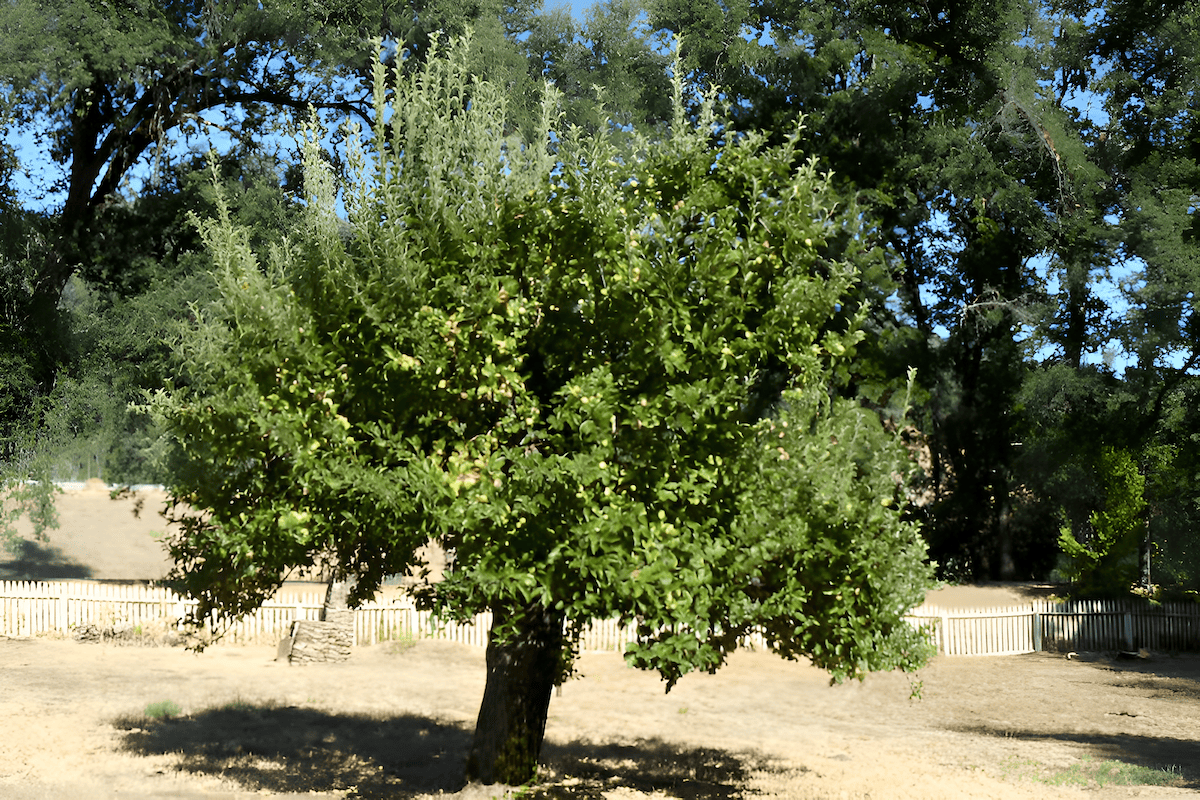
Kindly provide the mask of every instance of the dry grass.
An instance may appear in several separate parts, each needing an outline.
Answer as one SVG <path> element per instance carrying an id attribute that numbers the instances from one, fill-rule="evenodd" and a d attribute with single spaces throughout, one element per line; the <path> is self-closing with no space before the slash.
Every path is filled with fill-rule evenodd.
<path id="1" fill-rule="evenodd" d="M 418 642 L 358 649 L 350 662 L 294 667 L 272 660 L 274 648 L 216 647 L 200 656 L 174 648 L 95 645 L 66 641 L 0 641 L 0 669 L 8 683 L 0 704 L 9 731 L 0 735 L 0 798 L 22 800 L 64 797 L 226 797 L 424 798 L 460 791 L 460 800 L 514 797 L 624 800 L 869 797 L 957 800 L 1118 797 L 1131 792 L 1184 794 L 1200 790 L 1194 711 L 1200 692 L 1200 658 L 1160 659 L 1152 663 L 1080 662 L 1034 656 L 991 659 L 938 659 L 922 672 L 925 699 L 911 700 L 905 675 L 876 674 L 863 683 L 832 687 L 820 671 L 755 653 L 738 654 L 721 673 L 687 677 L 667 696 L 656 676 L 630 670 L 613 654 L 583 654 L 582 676 L 553 699 L 541 774 L 533 787 L 462 787 L 462 770 L 484 684 L 483 651 L 450 643 Z"/>
<path id="2" fill-rule="evenodd" d="M 116 719 L 113 724 L 121 733 L 121 749 L 137 756 L 178 755 L 178 770 L 231 780 L 245 790 L 281 793 L 345 791 L 347 798 L 404 798 L 463 789 L 460 776 L 470 738 L 469 728 L 416 716 L 354 715 L 293 706 L 238 701 L 188 714 L 154 713 Z M 657 796 L 724 799 L 744 796 L 748 775 L 772 770 L 770 759 L 753 754 L 736 754 L 708 748 L 688 748 L 660 740 L 644 740 L 628 744 L 595 744 L 581 741 L 547 745 L 536 785 L 510 793 L 533 799 L 580 798 L 602 800 L 616 787 Z"/>

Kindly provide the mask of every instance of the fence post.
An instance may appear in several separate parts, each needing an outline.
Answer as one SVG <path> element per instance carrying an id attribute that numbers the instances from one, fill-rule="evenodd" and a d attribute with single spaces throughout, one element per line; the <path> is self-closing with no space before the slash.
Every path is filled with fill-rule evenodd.
<path id="1" fill-rule="evenodd" d="M 949 614 L 943 613 L 940 618 L 940 627 L 942 651 L 944 655 L 950 655 L 950 641 Z"/>
<path id="2" fill-rule="evenodd" d="M 1036 603 L 1031 603 L 1032 641 L 1034 652 L 1042 652 L 1042 639 L 1041 616 L 1037 609 Z"/>
<path id="3" fill-rule="evenodd" d="M 1132 613 L 1127 610 L 1123 617 L 1123 637 L 1126 651 L 1131 651 L 1134 649 L 1133 634 Z"/>
<path id="4" fill-rule="evenodd" d="M 175 609 L 175 619 L 174 630 L 178 631 L 182 629 L 185 618 L 187 614 L 187 608 L 183 596 L 171 590 L 170 595 L 174 597 Z"/>
<path id="5" fill-rule="evenodd" d="M 68 633 L 67 597 L 68 591 L 68 584 L 65 582 L 61 582 L 58 587 L 59 591 L 56 601 L 56 620 L 55 622 L 57 631 L 65 635 Z"/>

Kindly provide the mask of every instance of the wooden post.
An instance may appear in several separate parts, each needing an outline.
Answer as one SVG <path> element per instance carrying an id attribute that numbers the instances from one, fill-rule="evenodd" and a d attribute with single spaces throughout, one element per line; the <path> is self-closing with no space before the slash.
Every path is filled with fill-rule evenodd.
<path id="1" fill-rule="evenodd" d="M 1133 633 L 1132 614 L 1127 611 L 1123 616 L 1123 636 L 1125 649 L 1132 652 L 1134 648 Z"/>
<path id="2" fill-rule="evenodd" d="M 1036 603 L 1031 603 L 1032 641 L 1034 652 L 1042 652 L 1042 640 L 1041 615 L 1038 613 Z"/>
<path id="3" fill-rule="evenodd" d="M 68 594 L 68 584 L 65 582 L 61 582 L 58 587 L 59 591 L 56 601 L 56 630 L 60 633 L 64 635 L 68 633 L 68 616 L 67 612 Z"/>

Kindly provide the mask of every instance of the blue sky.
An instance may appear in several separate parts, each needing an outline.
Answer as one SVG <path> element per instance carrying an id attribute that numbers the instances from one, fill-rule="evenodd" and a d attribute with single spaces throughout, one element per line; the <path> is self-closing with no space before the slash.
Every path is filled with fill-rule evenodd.
<path id="1" fill-rule="evenodd" d="M 545 10 L 549 10 L 560 7 L 565 6 L 569 7 L 574 18 L 579 21 L 583 20 L 585 13 L 594 3 L 589 1 L 581 0 L 571 0 L 568 2 L 549 0 L 544 5 Z"/>

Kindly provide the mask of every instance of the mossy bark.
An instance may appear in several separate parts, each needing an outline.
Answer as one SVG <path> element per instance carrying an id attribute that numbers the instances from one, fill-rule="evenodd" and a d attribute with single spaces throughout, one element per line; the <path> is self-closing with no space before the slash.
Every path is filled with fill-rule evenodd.
<path id="1" fill-rule="evenodd" d="M 495 609 L 487 653 L 487 677 L 485 690 L 466 767 L 466 780 L 488 784 L 522 785 L 534 779 L 544 735 L 551 693 L 559 675 L 564 644 L 562 616 L 538 605 L 521 609 Z M 507 622 L 516 623 L 516 630 L 503 640 L 497 637 L 498 626 Z"/>

